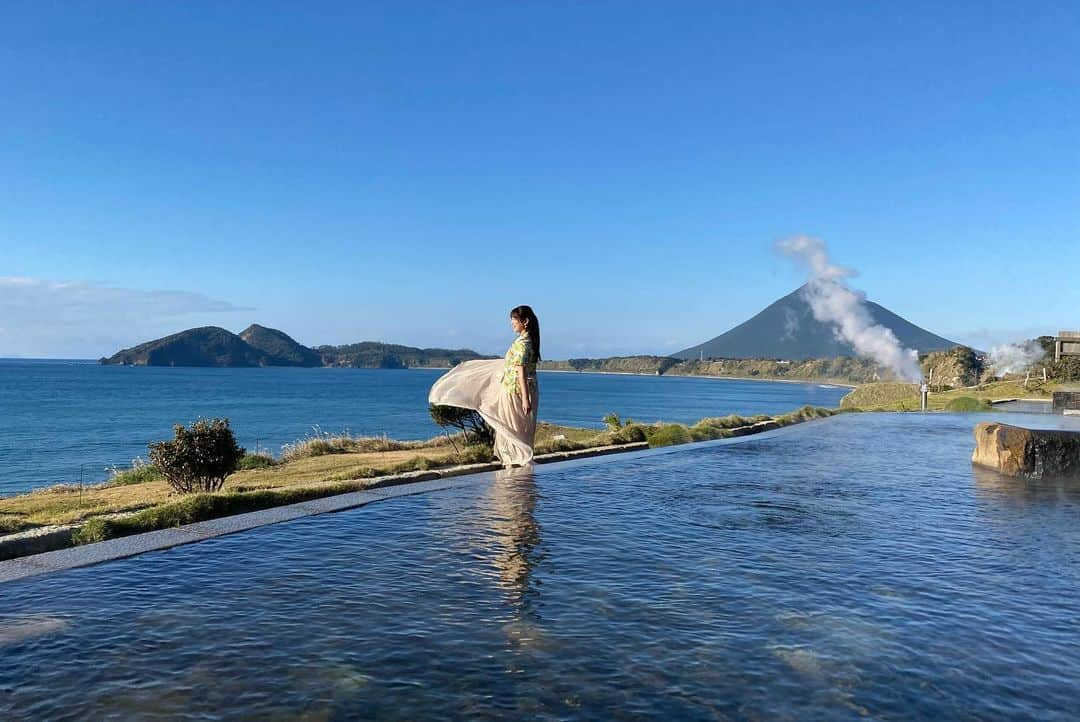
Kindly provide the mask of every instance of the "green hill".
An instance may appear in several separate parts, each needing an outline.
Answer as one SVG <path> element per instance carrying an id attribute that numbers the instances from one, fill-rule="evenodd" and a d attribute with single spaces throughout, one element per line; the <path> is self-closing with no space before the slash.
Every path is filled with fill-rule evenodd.
<path id="1" fill-rule="evenodd" d="M 110 357 L 100 359 L 99 364 L 110 365 L 224 367 L 291 366 L 309 367 L 328 366 L 363 368 L 405 368 L 423 366 L 450 367 L 464 360 L 488 358 L 468 349 L 453 350 L 434 348 L 425 349 L 377 342 L 364 342 L 339 346 L 321 346 L 315 349 L 301 345 L 282 331 L 254 324 L 239 334 L 217 327 L 203 327 L 191 329 L 122 350 Z"/>
<path id="2" fill-rule="evenodd" d="M 452 350 L 436 348 L 419 348 L 371 341 L 338 346 L 324 345 L 315 349 L 321 354 L 324 365 L 329 366 L 368 368 L 449 367 L 453 366 L 462 361 L 491 357 L 481 355 L 469 349 Z"/>
<path id="3" fill-rule="evenodd" d="M 251 346 L 234 333 L 219 327 L 208 326 L 187 330 L 122 350 L 110 357 L 100 359 L 100 364 L 115 365 L 171 366 L 220 367 L 245 367 L 265 365 L 265 354 Z"/>
<path id="4" fill-rule="evenodd" d="M 253 324 L 239 334 L 240 338 L 255 349 L 263 353 L 268 361 L 264 365 L 313 367 L 322 366 L 321 355 L 313 349 L 300 344 L 283 332 L 256 324 Z"/>

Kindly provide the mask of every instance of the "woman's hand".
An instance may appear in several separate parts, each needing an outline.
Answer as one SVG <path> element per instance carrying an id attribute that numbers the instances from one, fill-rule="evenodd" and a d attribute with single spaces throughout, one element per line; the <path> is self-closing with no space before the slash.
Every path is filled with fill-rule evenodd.
<path id="1" fill-rule="evenodd" d="M 531 401 L 527 394 L 528 393 L 522 393 L 522 408 L 524 415 L 528 416 L 530 414 L 532 406 L 531 405 Z"/>

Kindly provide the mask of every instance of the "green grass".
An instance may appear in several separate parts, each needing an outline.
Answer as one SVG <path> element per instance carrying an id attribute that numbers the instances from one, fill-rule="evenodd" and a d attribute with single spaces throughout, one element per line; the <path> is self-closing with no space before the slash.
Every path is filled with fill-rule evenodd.
<path id="1" fill-rule="evenodd" d="M 725 438 L 744 433 L 746 431 L 734 431 L 770 421 L 781 427 L 834 415 L 839 411 L 818 407 L 806 406 L 780 416 L 759 415 L 748 417 L 733 415 L 703 419 L 691 426 L 680 424 L 656 424 L 643 427 L 644 432 L 651 447 L 665 446 Z"/>
<path id="2" fill-rule="evenodd" d="M 993 408 L 987 400 L 968 396 L 959 396 L 948 401 L 944 408 L 945 411 L 952 412 L 963 412 L 968 413 L 972 412 L 987 411 Z"/>
<path id="3" fill-rule="evenodd" d="M 305 501 L 326 496 L 346 493 L 364 488 L 362 484 L 347 481 L 315 488 L 305 487 L 238 492 L 202 493 L 188 496 L 124 517 L 115 519 L 101 518 L 91 519 L 73 532 L 73 544 L 81 545 L 139 533 L 178 526 L 248 512 Z"/>
<path id="4" fill-rule="evenodd" d="M 940 392 L 930 392 L 928 399 L 928 409 L 936 411 L 949 410 L 949 404 L 958 399 L 965 398 L 983 402 L 1012 398 L 1049 399 L 1053 390 L 1060 385 L 1053 381 L 1032 380 L 1027 385 L 1021 380 L 1007 380 L 988 383 L 975 388 L 963 388 Z M 841 402 L 841 410 L 884 411 L 920 411 L 918 387 L 912 384 L 875 383 L 860 386 L 843 398 Z M 985 406 L 976 410 L 985 410 Z"/>
<path id="5" fill-rule="evenodd" d="M 22 530 L 27 527 L 20 517 L 16 515 L 0 514 L 0 533 L 14 533 Z"/>
<path id="6" fill-rule="evenodd" d="M 247 470 L 273 467 L 281 463 L 268 454 L 264 453 L 246 453 L 239 462 L 238 466 L 238 470 Z"/>
<path id="7" fill-rule="evenodd" d="M 164 479 L 163 474 L 153 465 L 137 462 L 129 469 L 121 469 L 113 468 L 109 479 L 105 482 L 105 486 L 120 486 L 150 482 Z"/>
<path id="8" fill-rule="evenodd" d="M 918 410 L 920 405 L 919 388 L 917 384 L 890 382 L 880 382 L 860 385 L 841 399 L 841 409 L 876 410 L 880 409 L 897 410 Z"/>
<path id="9" fill-rule="evenodd" d="M 694 440 L 687 426 L 680 424 L 660 424 L 646 431 L 646 437 L 650 447 L 658 447 L 690 443 Z"/>
<path id="10" fill-rule="evenodd" d="M 372 453 L 449 446 L 453 443 L 449 437 L 440 436 L 424 441 L 402 441 L 391 439 L 385 436 L 353 436 L 346 432 L 334 434 L 325 432 L 316 427 L 310 435 L 283 447 L 281 461 L 288 462 L 302 458 L 333 454 Z"/>

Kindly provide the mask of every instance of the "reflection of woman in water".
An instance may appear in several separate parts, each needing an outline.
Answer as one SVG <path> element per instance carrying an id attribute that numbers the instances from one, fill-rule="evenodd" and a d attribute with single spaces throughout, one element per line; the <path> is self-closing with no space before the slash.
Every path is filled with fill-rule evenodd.
<path id="1" fill-rule="evenodd" d="M 496 473 L 494 482 L 486 493 L 495 516 L 491 526 L 501 550 L 495 553 L 494 559 L 503 587 L 507 589 L 516 605 L 524 605 L 529 589 L 530 574 L 536 562 L 532 552 L 540 540 L 540 529 L 535 516 L 538 494 L 533 473 L 530 468 L 505 470 Z"/>
<path id="2" fill-rule="evenodd" d="M 505 467 L 526 465 L 532 463 L 537 418 L 538 392 L 536 365 L 540 358 L 540 336 L 539 321 L 530 306 L 522 305 L 510 310 L 511 327 L 517 335 L 502 360 L 477 360 L 461 363 L 435 382 L 429 394 L 429 403 L 476 410 L 495 432 L 495 454 Z"/>

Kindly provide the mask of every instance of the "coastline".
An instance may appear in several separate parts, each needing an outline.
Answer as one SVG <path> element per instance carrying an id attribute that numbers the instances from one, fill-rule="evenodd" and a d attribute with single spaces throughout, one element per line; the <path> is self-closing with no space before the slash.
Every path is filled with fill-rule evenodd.
<path id="1" fill-rule="evenodd" d="M 752 377 L 721 375 L 691 374 L 661 374 L 637 372 L 599 371 L 581 371 L 566 369 L 538 369 L 538 373 L 594 374 L 599 375 L 625 375 L 674 378 L 692 378 L 715 379 L 799 384 L 824 385 L 854 389 L 859 385 L 849 382 L 844 382 L 829 380 L 813 380 L 783 379 L 771 377 Z"/>

